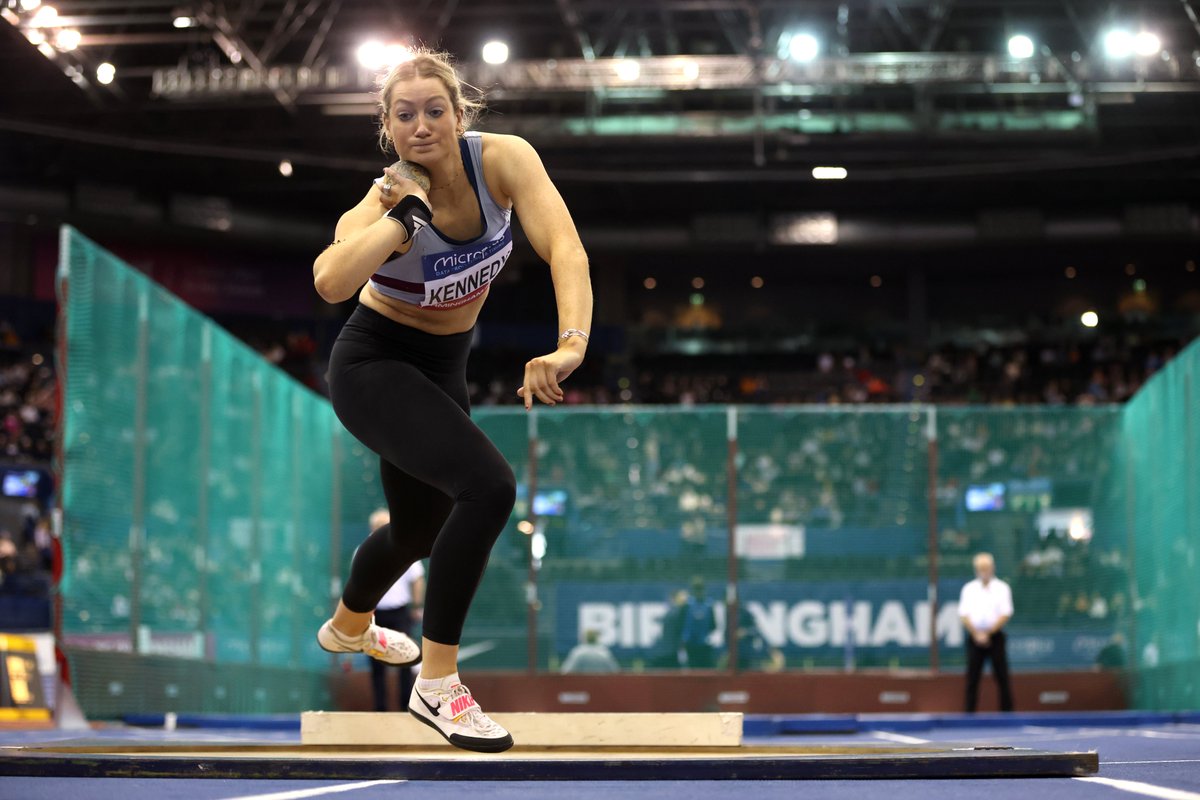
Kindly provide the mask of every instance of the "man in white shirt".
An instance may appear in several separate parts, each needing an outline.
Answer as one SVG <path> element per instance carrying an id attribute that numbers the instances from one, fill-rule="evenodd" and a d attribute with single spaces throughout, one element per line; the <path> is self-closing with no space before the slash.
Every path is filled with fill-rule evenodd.
<path id="1" fill-rule="evenodd" d="M 608 648 L 599 642 L 599 631 L 590 629 L 585 632 L 584 642 L 575 646 L 568 654 L 560 669 L 563 674 L 598 674 L 615 673 L 620 671 L 620 666 Z"/>
<path id="2" fill-rule="evenodd" d="M 979 683 L 985 660 L 991 659 L 993 673 L 999 688 L 1001 711 L 1013 711 L 1013 704 L 1003 628 L 1013 614 L 1011 590 L 1007 583 L 995 577 L 994 559 L 990 553 L 978 553 L 973 560 L 976 579 L 966 584 L 961 593 L 958 608 L 962 622 L 967 632 L 967 667 L 966 712 L 976 712 Z"/>
<path id="3" fill-rule="evenodd" d="M 420 619 L 423 606 L 425 574 L 422 562 L 418 560 L 394 583 L 380 600 L 375 611 L 375 624 L 412 636 L 412 625 Z M 397 667 L 372 658 L 369 659 L 374 705 L 375 711 L 387 711 L 386 679 L 389 669 L 397 669 L 400 711 L 406 711 L 414 680 L 413 667 Z M 391 521 L 388 509 L 380 508 L 370 515 L 370 531 L 376 530 Z"/>

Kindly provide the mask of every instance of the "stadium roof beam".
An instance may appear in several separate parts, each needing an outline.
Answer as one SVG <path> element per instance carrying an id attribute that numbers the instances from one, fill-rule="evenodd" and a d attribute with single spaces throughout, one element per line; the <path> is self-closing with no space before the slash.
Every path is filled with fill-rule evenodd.
<path id="1" fill-rule="evenodd" d="M 1094 47 L 1098 34 L 1098 28 L 1094 28 L 1089 30 L 1079 15 L 1072 0 L 1061 0 L 1064 11 L 1067 17 L 1074 27 L 1080 38 L 1081 48 L 1084 52 L 1088 52 Z"/>
<path id="2" fill-rule="evenodd" d="M 320 9 L 323 4 L 324 0 L 310 0 L 298 14 L 281 16 L 280 21 L 288 23 L 284 28 L 278 23 L 272 28 L 272 33 L 264 43 L 259 55 L 263 62 L 270 62 L 281 49 L 292 41 L 308 22 Z M 294 0 L 289 0 L 289 7 L 294 6 Z"/>
<path id="3" fill-rule="evenodd" d="M 1005 93 L 1026 92 L 1038 94 L 1077 91 L 1081 81 L 1098 94 L 1107 86 L 1133 87 L 1136 92 L 1200 92 L 1200 69 L 1155 59 L 1139 67 L 1143 72 L 1123 78 L 1109 75 L 1105 66 L 1084 60 L 1070 67 L 1055 58 L 1033 58 L 1018 64 L 1001 55 L 890 53 L 820 59 L 802 64 L 788 59 L 768 58 L 759 60 L 746 56 L 700 56 L 688 57 L 668 56 L 640 58 L 636 79 L 622 78 L 614 68 L 620 59 L 516 60 L 497 65 L 463 64 L 465 77 L 473 84 L 491 86 L 504 97 L 547 97 L 554 93 L 601 92 L 615 101 L 635 94 L 644 101 L 648 92 L 762 90 L 800 97 L 824 94 L 836 87 L 905 86 L 933 85 L 943 94 Z M 254 95 L 281 88 L 293 93 L 333 92 L 345 96 L 373 89 L 372 74 L 342 64 L 309 70 L 297 65 L 273 65 L 269 70 L 253 69 L 252 65 L 214 70 L 198 67 L 173 66 L 153 70 L 154 95 L 168 99 L 197 99 Z"/>
<path id="4" fill-rule="evenodd" d="M 929 5 L 930 21 L 923 31 L 918 32 L 904 15 L 897 2 L 889 2 L 885 5 L 889 15 L 914 48 L 922 52 L 931 52 L 946 29 L 956 0 L 942 0 Z"/>
<path id="5" fill-rule="evenodd" d="M 302 65 L 310 68 L 314 66 L 331 28 L 341 8 L 343 0 L 332 0 L 326 8 L 325 13 L 312 40 L 311 40 L 302 60 Z"/>
<path id="6" fill-rule="evenodd" d="M 438 17 L 433 30 L 431 41 L 435 42 L 439 41 L 445 32 L 458 8 L 459 0 L 447 0 Z"/>
<path id="7" fill-rule="evenodd" d="M 1190 0 L 1180 0 L 1184 8 L 1185 12 L 1199 36 L 1200 36 L 1200 19 L 1197 14 L 1196 10 L 1192 5 Z"/>
<path id="8" fill-rule="evenodd" d="M 592 61 L 597 57 L 589 37 L 582 24 L 580 17 L 571 0 L 555 0 L 564 21 L 577 40 L 583 60 Z"/>
<path id="9" fill-rule="evenodd" d="M 934 18 L 925 34 L 921 44 L 921 51 L 926 52 L 931 52 L 939 41 L 947 26 L 956 0 L 944 0 L 944 2 L 935 4 L 931 10 Z"/>
<path id="10" fill-rule="evenodd" d="M 749 35 L 742 31 L 740 22 L 732 11 L 722 8 L 713 11 L 727 40 L 736 53 L 741 56 L 747 56 L 751 54 Z"/>
<path id="11" fill-rule="evenodd" d="M 213 40 L 235 65 L 243 60 L 255 71 L 266 72 L 266 63 L 244 39 L 231 21 L 210 2 L 205 2 L 198 11 L 197 19 L 211 29 Z M 291 97 L 284 89 L 278 86 L 271 86 L 270 92 L 284 109 L 295 114 L 296 107 Z"/>
<path id="12" fill-rule="evenodd" d="M 593 53 L 598 54 L 604 53 L 608 48 L 610 41 L 622 28 L 628 14 L 628 7 L 620 6 L 611 12 L 607 23 L 602 30 L 592 41 Z"/>
<path id="13" fill-rule="evenodd" d="M 669 6 L 661 0 L 656 0 L 655 5 L 661 22 L 663 27 L 666 50 L 666 55 L 678 55 L 681 51 L 680 41 L 676 32 L 672 15 Z"/>

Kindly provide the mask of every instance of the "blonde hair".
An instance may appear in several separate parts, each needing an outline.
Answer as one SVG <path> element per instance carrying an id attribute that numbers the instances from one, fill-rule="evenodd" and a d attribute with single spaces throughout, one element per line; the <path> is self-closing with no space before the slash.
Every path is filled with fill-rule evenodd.
<path id="1" fill-rule="evenodd" d="M 462 113 L 458 132 L 460 136 L 474 124 L 484 107 L 479 90 L 463 82 L 459 76 L 449 53 L 420 47 L 413 50 L 411 58 L 395 66 L 381 77 L 378 102 L 379 118 L 379 139 L 381 148 L 387 153 L 389 145 L 393 145 L 387 132 L 386 126 L 394 89 L 398 82 L 419 78 L 435 78 L 441 81 L 447 91 L 456 115 Z M 472 90 L 476 97 L 468 97 L 463 88 Z"/>

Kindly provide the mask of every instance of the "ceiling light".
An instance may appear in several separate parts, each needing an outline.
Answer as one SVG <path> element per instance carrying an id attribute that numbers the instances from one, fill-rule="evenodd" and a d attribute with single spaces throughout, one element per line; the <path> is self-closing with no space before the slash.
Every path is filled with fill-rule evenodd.
<path id="1" fill-rule="evenodd" d="M 497 65 L 505 63 L 509 57 L 509 48 L 507 44 L 501 41 L 489 41 L 482 47 L 482 58 L 487 64 Z"/>
<path id="2" fill-rule="evenodd" d="M 293 175 L 293 165 L 289 160 L 283 159 L 279 164 L 278 168 L 281 175 L 285 177 L 289 177 Z"/>
<path id="3" fill-rule="evenodd" d="M 54 27 L 57 23 L 58 13 L 56 8 L 46 5 L 39 8 L 28 23 L 30 27 Z"/>
<path id="4" fill-rule="evenodd" d="M 104 62 L 99 65 L 96 70 L 96 78 L 99 83 L 103 85 L 107 85 L 112 83 L 115 77 L 116 67 L 110 63 Z"/>
<path id="5" fill-rule="evenodd" d="M 194 24 L 194 18 L 187 16 L 176 16 L 173 21 L 173 26 L 178 29 L 183 29 L 192 27 Z"/>
<path id="6" fill-rule="evenodd" d="M 413 52 L 411 48 L 405 45 L 399 44 L 389 44 L 384 51 L 384 66 L 391 68 L 398 64 L 412 60 L 413 56 Z"/>
<path id="7" fill-rule="evenodd" d="M 820 45 L 816 37 L 808 33 L 799 33 L 792 36 L 788 48 L 789 55 L 794 61 L 807 62 L 816 58 L 820 50 Z"/>
<path id="8" fill-rule="evenodd" d="M 57 49 L 64 51 L 73 51 L 78 47 L 82 39 L 80 32 L 74 29 L 61 29 L 56 34 L 54 43 Z"/>
<path id="9" fill-rule="evenodd" d="M 640 66 L 637 61 L 630 59 L 624 59 L 617 62 L 616 67 L 616 71 L 619 78 L 624 81 L 631 82 L 637 80 L 640 75 Z"/>
<path id="10" fill-rule="evenodd" d="M 386 57 L 386 49 L 384 43 L 374 40 L 365 42 L 359 46 L 356 52 L 356 57 L 360 65 L 367 69 L 374 70 L 381 69 L 384 65 Z"/>
<path id="11" fill-rule="evenodd" d="M 1133 49 L 1138 55 L 1147 57 L 1155 55 L 1162 49 L 1161 41 L 1158 36 L 1153 33 L 1146 31 L 1142 31 L 1135 36 L 1133 42 Z"/>
<path id="12" fill-rule="evenodd" d="M 1104 46 L 1106 55 L 1112 58 L 1124 58 L 1129 56 L 1133 52 L 1134 44 L 1134 38 L 1127 30 L 1115 29 L 1108 32 L 1104 38 Z"/>
<path id="13" fill-rule="evenodd" d="M 814 179 L 823 180 L 838 180 L 845 179 L 848 174 L 847 170 L 843 167 L 837 166 L 819 166 L 813 168 L 812 175 Z"/>
<path id="14" fill-rule="evenodd" d="M 1026 59 L 1031 57 L 1034 53 L 1034 44 L 1030 37 L 1022 34 L 1018 34 L 1011 37 L 1008 42 L 1008 52 L 1013 58 L 1020 59 Z"/>

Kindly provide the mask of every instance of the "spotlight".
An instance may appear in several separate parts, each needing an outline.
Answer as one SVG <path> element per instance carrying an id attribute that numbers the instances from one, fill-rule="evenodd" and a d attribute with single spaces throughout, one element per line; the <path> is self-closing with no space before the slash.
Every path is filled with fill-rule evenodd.
<path id="1" fill-rule="evenodd" d="M 482 58 L 486 63 L 496 65 L 505 63 L 509 57 L 509 48 L 507 44 L 501 41 L 489 41 L 482 47 Z"/>
<path id="2" fill-rule="evenodd" d="M 186 16 L 176 16 L 173 21 L 173 26 L 178 29 L 184 29 L 192 27 L 194 24 L 193 18 Z"/>
<path id="3" fill-rule="evenodd" d="M 22 11 L 29 12 L 38 8 L 41 4 L 41 0 L 20 0 L 19 5 Z"/>
<path id="4" fill-rule="evenodd" d="M 411 58 L 411 50 L 403 45 L 395 44 L 387 45 L 377 40 L 369 40 L 358 47 L 356 57 L 360 65 L 369 70 L 378 70 L 395 65 Z"/>
<path id="5" fill-rule="evenodd" d="M 384 62 L 383 66 L 390 68 L 413 59 L 413 55 L 412 49 L 407 46 L 399 44 L 390 44 L 384 50 Z"/>
<path id="6" fill-rule="evenodd" d="M 1133 42 L 1133 48 L 1137 55 L 1145 57 L 1153 56 L 1160 52 L 1162 48 L 1161 41 L 1158 36 L 1150 32 L 1142 31 L 1135 36 Z"/>
<path id="7" fill-rule="evenodd" d="M 1111 58 L 1126 58 L 1132 54 L 1134 47 L 1134 38 L 1127 30 L 1115 29 L 1108 32 L 1104 38 L 1105 54 Z"/>
<path id="8" fill-rule="evenodd" d="M 54 44 L 61 51 L 73 51 L 78 47 L 82 39 L 80 32 L 74 29 L 61 29 L 56 33 Z"/>
<path id="9" fill-rule="evenodd" d="M 820 50 L 820 46 L 816 37 L 808 33 L 799 33 L 792 36 L 788 48 L 789 55 L 794 60 L 801 62 L 808 62 L 816 58 Z"/>
<path id="10" fill-rule="evenodd" d="M 1084 327 L 1093 328 L 1097 327 L 1099 320 L 1098 314 L 1094 311 L 1089 310 L 1083 313 L 1080 318 L 1080 322 Z"/>
<path id="11" fill-rule="evenodd" d="M 682 64 L 682 73 L 684 80 L 691 82 L 696 81 L 700 75 L 700 66 L 696 61 L 686 60 Z"/>
<path id="12" fill-rule="evenodd" d="M 39 7 L 29 22 L 29 26 L 34 28 L 49 27 L 54 27 L 57 23 L 58 13 L 56 8 L 47 5 Z"/>
<path id="13" fill-rule="evenodd" d="M 812 178 L 820 180 L 841 180 L 846 178 L 848 174 L 847 170 L 843 167 L 837 166 L 820 166 L 812 168 Z"/>
<path id="14" fill-rule="evenodd" d="M 1008 51 L 1011 57 L 1018 59 L 1026 59 L 1031 57 L 1034 53 L 1034 44 L 1030 37 L 1022 34 L 1018 34 L 1011 37 L 1008 42 Z"/>
<path id="15" fill-rule="evenodd" d="M 104 62 L 99 65 L 96 70 L 96 78 L 99 83 L 103 85 L 107 85 L 112 83 L 115 77 L 116 67 L 110 63 Z"/>
<path id="16" fill-rule="evenodd" d="M 646 277 L 643 282 L 644 289 L 651 290 L 657 287 L 657 280 L 653 277 Z"/>
<path id="17" fill-rule="evenodd" d="M 278 168 L 281 175 L 285 177 L 291 177 L 294 171 L 292 163 L 288 160 L 284 159 L 279 164 Z"/>
<path id="18" fill-rule="evenodd" d="M 623 81 L 630 82 L 637 80 L 640 75 L 640 66 L 637 61 L 630 59 L 624 59 L 617 62 L 616 67 L 617 76 Z"/>
<path id="19" fill-rule="evenodd" d="M 366 42 L 359 46 L 356 52 L 356 57 L 360 65 L 369 70 L 378 70 L 383 67 L 386 59 L 386 49 L 384 43 L 374 40 Z"/>

